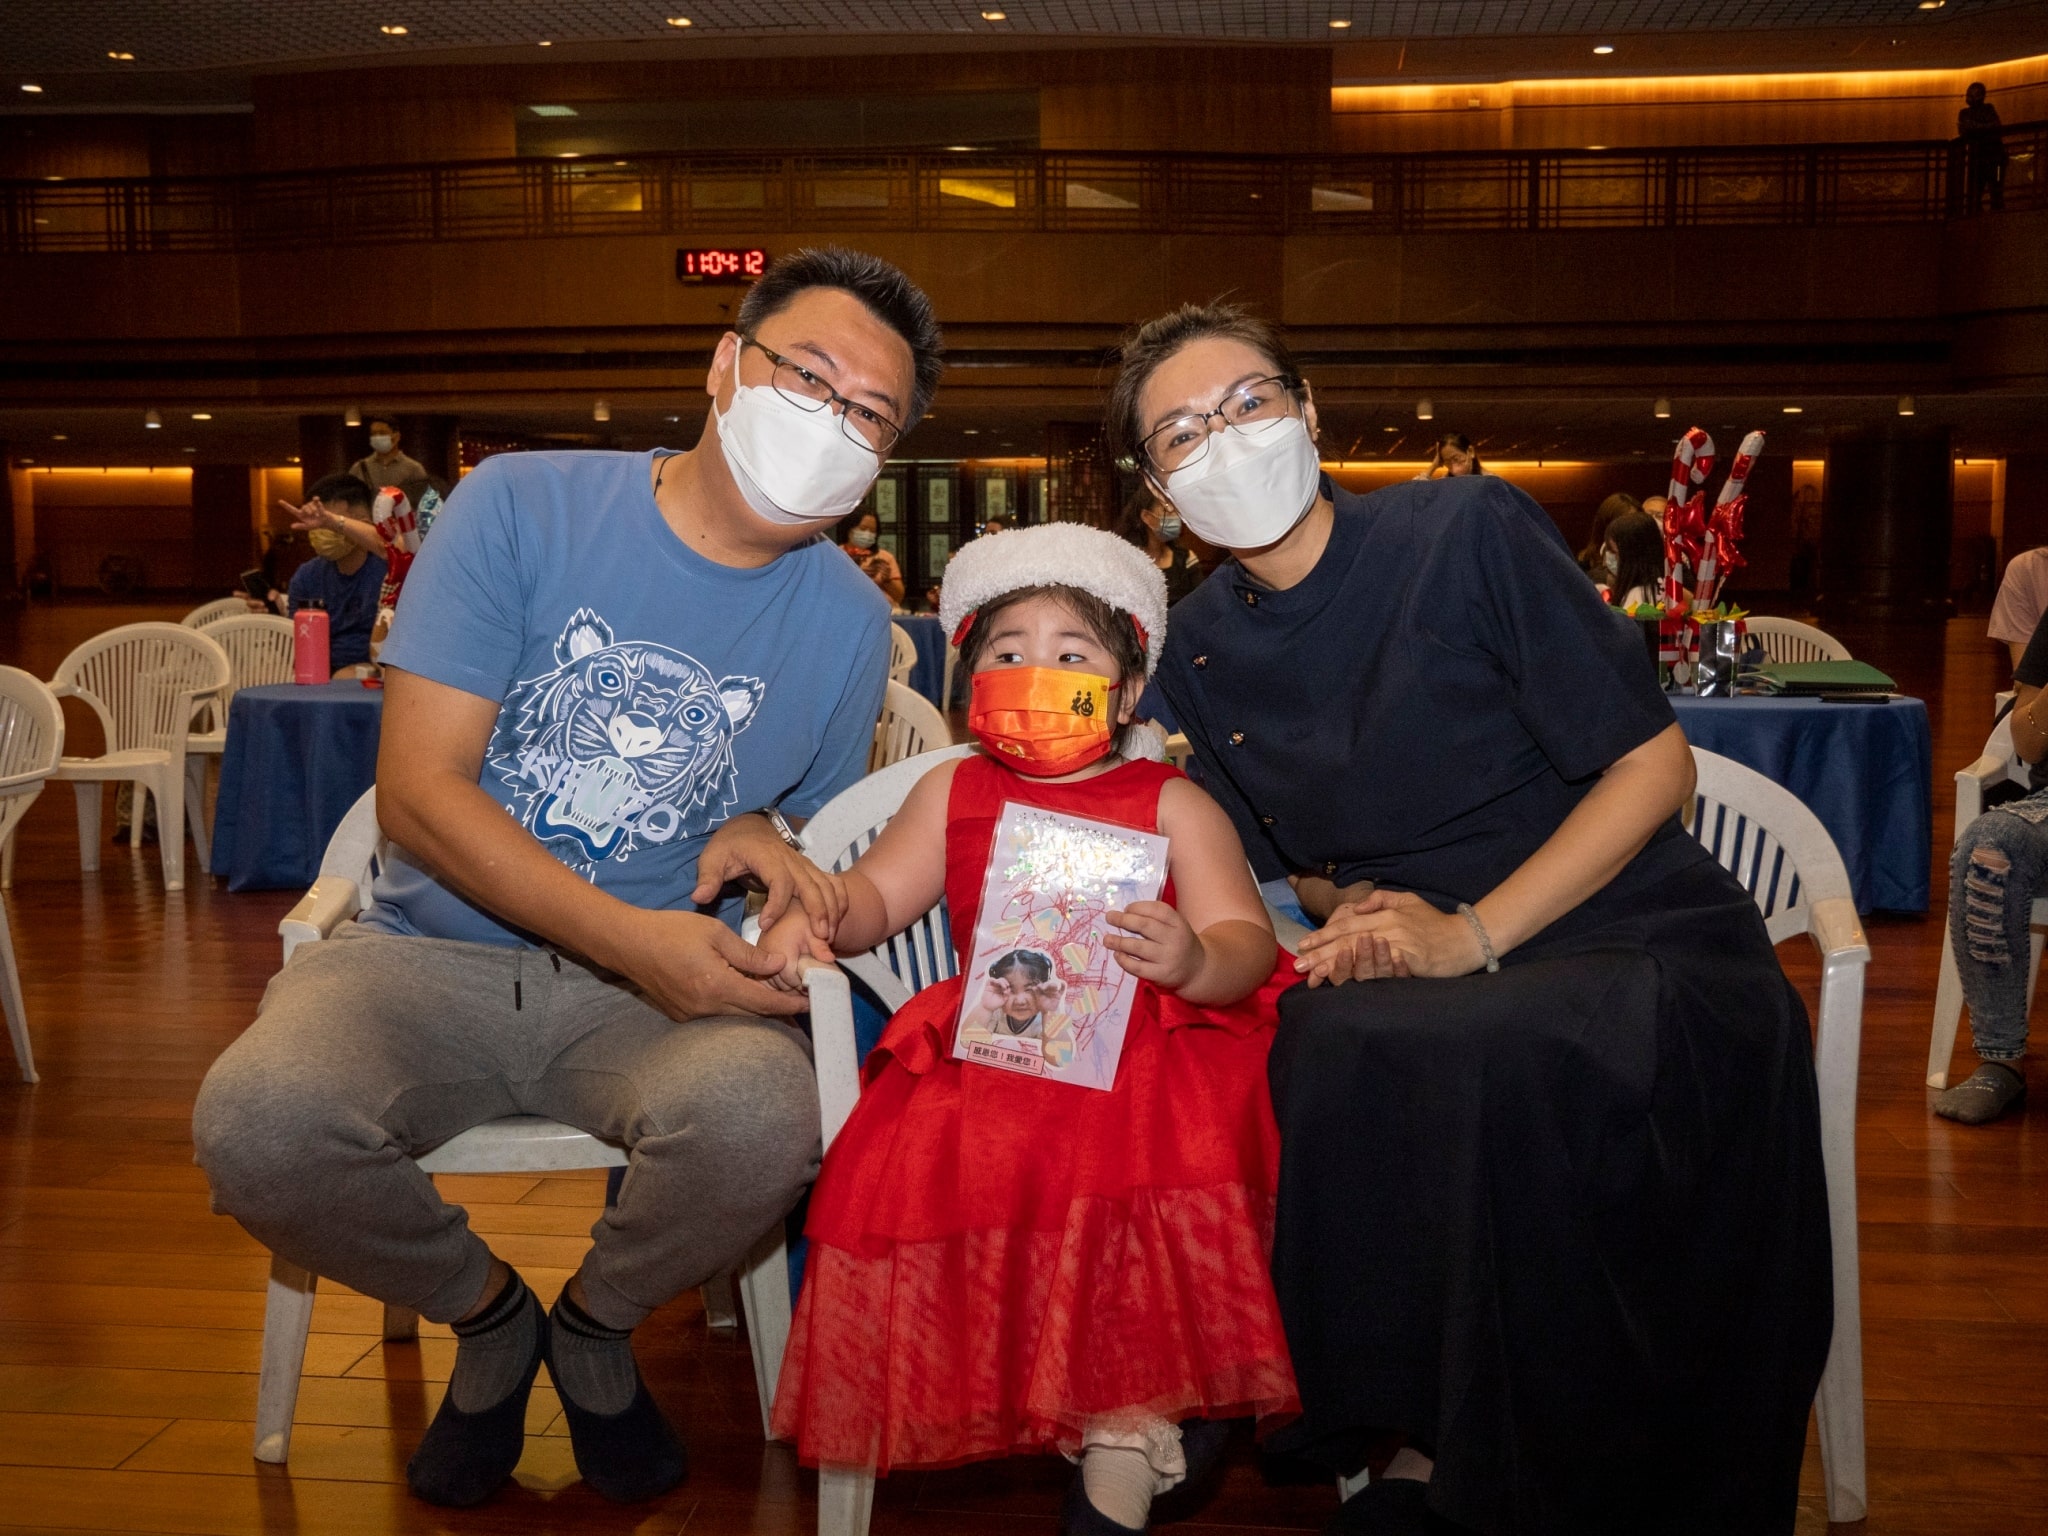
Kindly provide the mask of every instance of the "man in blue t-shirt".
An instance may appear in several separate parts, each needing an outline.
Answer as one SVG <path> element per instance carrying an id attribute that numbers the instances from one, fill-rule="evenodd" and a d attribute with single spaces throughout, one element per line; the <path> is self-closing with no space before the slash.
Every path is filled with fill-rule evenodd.
<path id="1" fill-rule="evenodd" d="M 291 577 L 288 592 L 287 615 L 294 615 L 310 602 L 317 601 L 329 614 L 329 665 L 335 671 L 368 661 L 380 590 L 386 575 L 386 562 L 328 526 L 314 526 L 308 534 L 316 557 L 301 564 Z M 367 520 L 371 512 L 371 491 L 351 474 L 337 474 L 323 478 L 312 487 L 308 504 L 338 516 Z"/>
<path id="2" fill-rule="evenodd" d="M 683 1447 L 639 1380 L 629 1335 L 655 1307 L 735 1265 L 793 1204 L 819 1160 L 818 1104 L 804 1037 L 778 1019 L 805 1005 L 759 980 L 775 967 L 735 935 L 743 878 L 765 885 L 770 918 L 799 898 L 824 939 L 845 903 L 843 887 L 800 855 L 787 831 L 864 773 L 886 681 L 889 618 L 885 599 L 821 534 L 859 502 L 899 437 L 924 414 L 940 370 L 940 335 L 925 295 L 878 258 L 829 248 L 784 257 L 752 288 L 708 369 L 711 417 L 696 447 L 681 453 L 534 453 L 490 458 L 459 486 L 418 556 L 382 657 L 388 675 L 376 805 L 392 846 L 362 919 L 299 951 L 270 986 L 255 1024 L 215 1062 L 195 1107 L 195 1141 L 220 1209 L 289 1261 L 452 1326 L 459 1342 L 449 1389 L 407 1472 L 415 1494 L 442 1505 L 475 1504 L 501 1486 L 520 1457 L 528 1392 L 543 1358 L 563 1403 L 580 1472 L 604 1495 L 625 1501 L 658 1494 L 684 1475 Z M 515 1114 L 544 1115 L 628 1147 L 628 1176 L 551 1314 L 438 1194 L 412 1155 L 482 1122 Z"/>

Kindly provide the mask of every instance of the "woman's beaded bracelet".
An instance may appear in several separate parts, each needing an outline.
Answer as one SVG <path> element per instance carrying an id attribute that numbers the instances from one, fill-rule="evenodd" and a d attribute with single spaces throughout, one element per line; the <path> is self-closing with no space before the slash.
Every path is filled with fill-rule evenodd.
<path id="1" fill-rule="evenodd" d="M 1486 929 L 1471 903 L 1460 902 L 1455 909 L 1469 924 L 1480 946 L 1487 973 L 1498 973 L 1500 965 Z"/>

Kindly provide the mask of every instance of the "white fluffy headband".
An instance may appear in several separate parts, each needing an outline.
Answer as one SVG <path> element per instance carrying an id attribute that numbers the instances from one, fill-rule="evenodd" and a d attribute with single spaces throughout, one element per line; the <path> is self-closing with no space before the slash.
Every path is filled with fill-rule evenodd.
<path id="1" fill-rule="evenodd" d="M 957 642 L 962 621 L 994 600 L 1025 587 L 1062 584 L 1088 593 L 1138 620 L 1146 647 L 1146 676 L 1150 678 L 1159 661 L 1167 626 L 1167 595 L 1164 574 L 1143 551 L 1114 534 L 1078 523 L 1053 523 L 1007 530 L 972 540 L 951 558 L 941 585 L 940 618 L 947 631 Z"/>

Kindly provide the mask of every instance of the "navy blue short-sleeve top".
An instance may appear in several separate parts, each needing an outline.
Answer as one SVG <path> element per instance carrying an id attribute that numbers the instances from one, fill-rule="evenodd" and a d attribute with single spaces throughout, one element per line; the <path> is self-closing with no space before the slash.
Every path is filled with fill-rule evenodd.
<path id="1" fill-rule="evenodd" d="M 1605 605 L 1541 507 L 1502 479 L 1481 475 L 1395 485 L 1362 498 L 1336 489 L 1334 525 L 1327 548 L 1308 577 L 1285 591 L 1265 588 L 1232 562 L 1174 608 L 1157 682 L 1196 753 L 1205 783 L 1232 816 L 1261 879 L 1316 872 L 1343 884 L 1369 879 L 1447 905 L 1486 896 L 1550 836 L 1607 767 L 1675 722 L 1636 625 Z M 1674 819 L 1638 860 L 1683 834 Z"/>

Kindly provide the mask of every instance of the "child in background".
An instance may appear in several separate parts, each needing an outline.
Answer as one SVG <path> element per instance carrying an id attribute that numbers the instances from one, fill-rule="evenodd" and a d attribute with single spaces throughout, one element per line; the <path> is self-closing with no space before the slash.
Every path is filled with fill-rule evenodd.
<path id="1" fill-rule="evenodd" d="M 809 1463 L 894 1470 L 1057 1449 L 1080 1462 L 1060 1527 L 1071 1536 L 1113 1536 L 1147 1528 L 1152 1499 L 1218 1459 L 1230 1417 L 1291 1415 L 1299 1405 L 1268 1269 L 1279 1158 L 1265 1075 L 1278 994 L 1297 978 L 1275 941 L 1239 841 L 1222 809 L 1172 767 L 1116 754 L 1162 644 L 1167 612 L 1162 574 L 1141 552 L 1106 532 L 1060 523 L 979 538 L 953 558 L 941 609 L 973 678 L 972 726 L 985 751 L 932 768 L 847 877 L 849 907 L 833 941 L 840 954 L 866 951 L 946 898 L 962 965 L 971 948 L 997 820 L 1012 802 L 1157 832 L 1171 843 L 1162 899 L 1111 913 L 1109 947 L 1139 983 L 1114 1084 L 1108 1092 L 958 1061 L 951 1054 L 965 976 L 929 987 L 898 1012 L 864 1070 L 863 1094 L 827 1157 L 810 1203 L 810 1256 L 775 1403 L 775 1428 Z M 794 987 L 802 963 L 821 956 L 799 913 L 762 938 Z M 1081 693 L 1105 702 L 1091 713 L 1069 708 Z"/>

